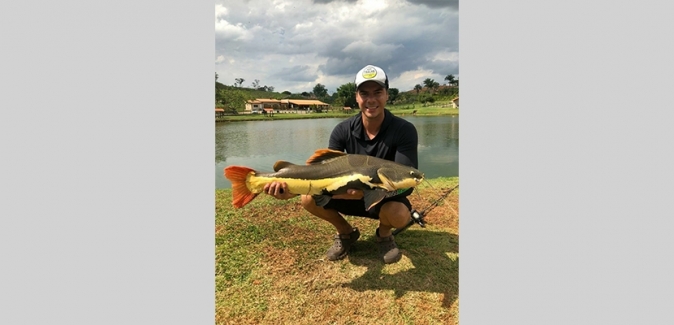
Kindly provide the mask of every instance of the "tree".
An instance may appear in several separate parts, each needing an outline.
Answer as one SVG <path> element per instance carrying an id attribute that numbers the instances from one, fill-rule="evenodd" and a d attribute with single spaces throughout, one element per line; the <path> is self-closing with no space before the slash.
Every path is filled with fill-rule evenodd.
<path id="1" fill-rule="evenodd" d="M 318 98 L 323 98 L 328 96 L 328 92 L 326 87 L 323 85 L 319 83 L 318 83 L 314 86 L 313 91 L 314 95 Z"/>
<path id="2" fill-rule="evenodd" d="M 309 97 L 310 95 L 310 94 L 306 92 L 303 92 L 300 94 L 304 97 Z"/>
<path id="3" fill-rule="evenodd" d="M 216 83 L 218 79 L 218 75 L 216 71 L 215 73 L 215 81 Z"/>
<path id="4" fill-rule="evenodd" d="M 259 79 L 255 79 L 253 83 L 251 84 L 252 88 L 257 90 L 260 84 L 260 80 Z"/>
<path id="5" fill-rule="evenodd" d="M 416 91 L 417 95 L 418 95 L 420 91 L 421 91 L 423 87 L 419 84 L 418 84 L 414 86 L 414 90 Z"/>
<path id="6" fill-rule="evenodd" d="M 437 88 L 438 89 L 440 85 L 439 83 L 434 81 L 432 84 L 432 85 L 431 89 L 432 88 L 434 93 L 437 92 Z"/>
<path id="7" fill-rule="evenodd" d="M 436 101 L 432 95 L 423 95 L 420 99 L 421 102 L 425 104 L 428 103 L 432 103 Z"/>
<path id="8" fill-rule="evenodd" d="M 218 100 L 218 103 L 228 108 L 231 108 L 239 110 L 243 110 L 245 107 L 245 102 L 249 99 L 249 95 L 245 92 L 241 90 L 237 89 L 230 88 L 228 89 L 221 89 L 217 91 L 216 96 L 216 100 Z"/>
<path id="9" fill-rule="evenodd" d="M 337 97 L 343 100 L 343 105 L 350 107 L 357 107 L 356 96 L 356 90 L 355 83 L 351 82 L 346 84 L 341 85 L 337 90 Z"/>
<path id="10" fill-rule="evenodd" d="M 242 83 L 246 80 L 242 78 L 235 78 L 235 85 L 238 84 L 238 87 L 241 87 Z"/>
<path id="11" fill-rule="evenodd" d="M 391 88 L 388 90 L 389 98 L 389 103 L 392 104 L 398 97 L 399 93 L 399 89 L 395 88 Z"/>
<path id="12" fill-rule="evenodd" d="M 459 81 L 460 80 L 456 79 L 452 81 L 452 85 L 456 87 L 460 86 L 459 85 Z"/>
<path id="13" fill-rule="evenodd" d="M 455 78 L 456 77 L 451 74 L 447 75 L 444 79 L 448 82 L 449 85 L 453 85 Z"/>
<path id="14" fill-rule="evenodd" d="M 432 89 L 435 82 L 434 79 L 426 78 L 423 82 L 425 86 L 429 91 L 429 93 Z"/>

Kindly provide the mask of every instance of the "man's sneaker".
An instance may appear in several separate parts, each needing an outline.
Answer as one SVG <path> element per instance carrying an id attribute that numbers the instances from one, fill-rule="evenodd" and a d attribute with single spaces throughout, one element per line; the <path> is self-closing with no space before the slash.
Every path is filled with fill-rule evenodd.
<path id="1" fill-rule="evenodd" d="M 353 230 L 350 234 L 344 235 L 335 234 L 333 246 L 328 249 L 327 254 L 327 259 L 333 261 L 338 260 L 344 258 L 347 254 L 352 244 L 356 242 L 360 235 L 358 228 L 353 228 Z"/>
<path id="2" fill-rule="evenodd" d="M 402 255 L 396 244 L 394 240 L 394 236 L 392 235 L 385 237 L 379 237 L 379 230 L 377 227 L 376 234 L 376 238 L 379 246 L 380 256 L 382 257 L 385 264 L 389 264 L 398 262 L 401 259 Z"/>

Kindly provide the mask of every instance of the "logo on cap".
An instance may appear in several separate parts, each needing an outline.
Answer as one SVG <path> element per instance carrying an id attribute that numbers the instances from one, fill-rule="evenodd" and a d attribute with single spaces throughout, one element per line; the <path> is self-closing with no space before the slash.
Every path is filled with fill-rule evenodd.
<path id="1" fill-rule="evenodd" d="M 362 73 L 363 78 L 367 79 L 371 79 L 375 77 L 377 74 L 377 72 L 375 68 L 373 67 L 369 67 L 365 69 L 364 69 Z"/>

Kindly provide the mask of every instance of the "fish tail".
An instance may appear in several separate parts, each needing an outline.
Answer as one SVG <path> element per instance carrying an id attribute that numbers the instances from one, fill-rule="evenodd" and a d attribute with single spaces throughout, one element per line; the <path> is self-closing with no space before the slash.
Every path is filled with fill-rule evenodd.
<path id="1" fill-rule="evenodd" d="M 232 184 L 233 194 L 233 200 L 232 202 L 235 207 L 240 208 L 244 206 L 255 198 L 258 194 L 256 193 L 252 193 L 246 184 L 247 177 L 250 173 L 255 171 L 252 169 L 247 167 L 237 166 L 229 166 L 224 169 L 224 176 L 229 179 Z"/>

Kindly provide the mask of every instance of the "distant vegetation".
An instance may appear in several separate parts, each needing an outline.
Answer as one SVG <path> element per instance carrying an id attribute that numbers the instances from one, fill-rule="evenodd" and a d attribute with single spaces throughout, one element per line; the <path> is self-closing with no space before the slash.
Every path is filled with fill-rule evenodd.
<path id="1" fill-rule="evenodd" d="M 315 99 L 329 104 L 334 108 L 348 107 L 357 108 L 355 97 L 355 83 L 347 83 L 340 86 L 332 94 L 328 94 L 328 89 L 320 83 L 316 84 L 310 92 L 292 93 L 288 91 L 277 92 L 274 86 L 261 85 L 260 80 L 256 79 L 247 87 L 243 86 L 247 79 L 242 78 L 233 78 L 234 82 L 232 85 L 226 85 L 218 81 L 219 77 L 216 72 L 215 79 L 215 102 L 217 107 L 244 111 L 246 101 L 258 98 L 283 99 Z M 389 88 L 389 104 L 393 107 L 442 106 L 459 96 L 459 80 L 450 74 L 445 77 L 447 85 L 441 85 L 433 79 L 428 78 L 423 81 L 424 85 L 418 84 L 411 90 L 401 92 L 398 88 Z M 444 103 L 439 105 L 433 103 Z"/>

